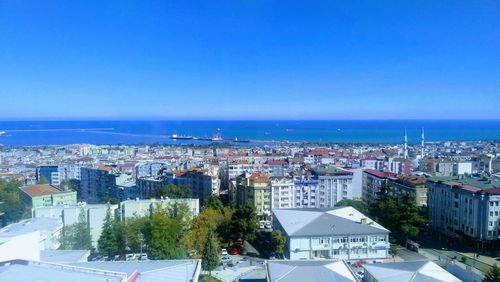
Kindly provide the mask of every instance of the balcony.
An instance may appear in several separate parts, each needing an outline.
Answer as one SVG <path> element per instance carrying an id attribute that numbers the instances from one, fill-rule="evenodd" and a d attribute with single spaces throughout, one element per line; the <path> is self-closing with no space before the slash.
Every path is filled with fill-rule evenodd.
<path id="1" fill-rule="evenodd" d="M 326 243 L 324 244 L 312 245 L 311 248 L 313 250 L 328 250 L 330 249 L 330 245 Z"/>

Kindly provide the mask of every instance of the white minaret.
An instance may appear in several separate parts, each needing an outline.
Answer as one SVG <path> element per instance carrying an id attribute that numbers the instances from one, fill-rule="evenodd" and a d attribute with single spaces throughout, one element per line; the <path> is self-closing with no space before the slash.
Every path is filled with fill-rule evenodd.
<path id="1" fill-rule="evenodd" d="M 425 141 L 424 133 L 424 129 L 422 126 L 421 139 L 421 159 L 424 159 L 424 155 Z"/>
<path id="2" fill-rule="evenodd" d="M 408 144 L 407 131 L 405 127 L 404 143 L 404 159 L 406 160 L 408 157 Z"/>

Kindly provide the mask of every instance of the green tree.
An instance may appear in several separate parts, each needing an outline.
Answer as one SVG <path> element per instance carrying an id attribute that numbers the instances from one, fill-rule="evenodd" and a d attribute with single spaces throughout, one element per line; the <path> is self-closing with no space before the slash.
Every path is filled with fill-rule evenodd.
<path id="1" fill-rule="evenodd" d="M 488 273 L 486 273 L 482 282 L 496 282 L 500 281 L 500 267 L 499 267 L 495 264 L 494 264 Z"/>
<path id="2" fill-rule="evenodd" d="M 203 251 L 202 262 L 202 269 L 209 272 L 209 282 L 211 279 L 211 271 L 215 269 L 218 266 L 219 262 L 219 247 L 213 232 L 212 228 L 209 228 L 206 238 L 206 241 L 205 246 Z"/>
<path id="3" fill-rule="evenodd" d="M 20 191 L 19 187 L 23 186 L 21 181 L 13 180 L 8 181 L 0 178 L 0 215 L 2 215 L 0 218 L 1 221 L 0 224 L 2 226 L 21 220 L 21 219 L 29 217 L 29 207 L 22 202 L 20 198 Z"/>
<path id="4" fill-rule="evenodd" d="M 192 217 L 192 213 L 190 208 L 188 204 L 186 203 L 175 203 L 173 204 L 168 206 L 167 208 L 169 215 L 169 217 L 173 219 L 178 222 L 180 226 L 182 231 L 183 231 L 187 230 L 191 221 Z"/>
<path id="5" fill-rule="evenodd" d="M 231 218 L 231 211 L 229 208 L 225 208 L 223 214 L 210 208 L 204 208 L 192 221 L 189 228 L 182 236 L 180 242 L 184 249 L 190 252 L 193 252 L 192 257 L 195 258 L 201 258 L 206 241 L 207 234 L 209 229 L 216 230 L 220 238 L 219 242 L 222 241 L 226 242 L 226 235 L 230 233 L 228 230 L 229 222 Z"/>
<path id="6" fill-rule="evenodd" d="M 414 237 L 418 235 L 421 228 L 426 221 L 420 213 L 420 208 L 416 205 L 414 193 L 409 193 L 401 199 L 390 195 L 392 187 L 385 183 L 381 187 L 379 192 L 377 195 L 377 200 L 371 208 L 371 212 L 375 217 L 378 222 L 391 231 L 406 237 Z"/>
<path id="7" fill-rule="evenodd" d="M 108 207 L 102 229 L 101 235 L 98 241 L 98 250 L 100 253 L 111 257 L 116 253 L 117 253 L 118 247 L 117 245 L 116 230 L 114 227 L 114 216 L 112 215 L 110 206 L 108 204 Z"/>
<path id="8" fill-rule="evenodd" d="M 171 184 L 169 184 L 161 187 L 153 191 L 152 197 L 158 199 L 162 197 L 166 197 L 174 199 L 183 198 L 187 198 L 191 197 L 191 194 L 189 190 L 183 187 L 181 187 Z"/>
<path id="9" fill-rule="evenodd" d="M 113 225 L 113 229 L 115 241 L 115 244 L 116 248 L 114 254 L 116 255 L 120 255 L 122 256 L 126 254 L 126 249 L 127 245 L 125 227 L 126 229 L 126 225 L 125 223 L 118 220 L 114 220 Z"/>
<path id="10" fill-rule="evenodd" d="M 60 240 L 61 245 L 60 249 L 83 250 L 88 250 L 92 249 L 92 240 L 90 230 L 87 223 L 85 211 L 82 207 L 79 213 L 78 221 L 73 224 L 68 226 L 64 226 L 62 232 Z"/>
<path id="11" fill-rule="evenodd" d="M 238 206 L 232 215 L 231 220 L 229 226 L 229 233 L 233 242 L 240 238 L 242 239 L 251 241 L 255 239 L 255 235 L 257 228 L 257 216 L 255 211 L 255 207 L 249 203 Z"/>
<path id="12" fill-rule="evenodd" d="M 148 231 L 149 217 L 143 216 L 145 217 L 136 217 L 130 218 L 125 222 L 125 226 L 124 230 L 126 239 L 126 244 L 128 248 L 131 252 L 135 253 L 139 253 L 141 250 L 141 233 L 144 239 Z M 146 247 L 142 241 L 143 247 L 143 251 L 146 251 Z"/>
<path id="13" fill-rule="evenodd" d="M 185 251 L 178 246 L 181 235 L 181 227 L 180 223 L 170 217 L 167 209 L 158 206 L 153 213 L 149 222 L 148 243 L 148 254 L 155 259 L 181 259 L 186 257 Z"/>
<path id="14" fill-rule="evenodd" d="M 274 230 L 271 234 L 271 242 L 272 250 L 277 254 L 282 255 L 284 250 L 285 242 L 286 244 L 286 239 L 282 234 L 280 230 Z"/>
<path id="15" fill-rule="evenodd" d="M 420 233 L 420 228 L 424 225 L 426 221 L 420 214 L 420 208 L 416 205 L 414 193 L 410 193 L 404 197 L 399 206 L 400 216 L 398 224 L 398 229 L 401 233 L 407 237 L 415 237 Z"/>
<path id="16" fill-rule="evenodd" d="M 216 195 L 212 195 L 210 196 L 204 200 L 203 204 L 203 208 L 210 208 L 217 211 L 222 213 L 224 210 L 224 206 L 221 200 Z"/>
<path id="17" fill-rule="evenodd" d="M 336 204 L 336 206 L 342 207 L 343 206 L 350 206 L 362 213 L 367 213 L 368 211 L 365 203 L 361 201 L 357 200 L 345 199 L 343 199 Z"/>

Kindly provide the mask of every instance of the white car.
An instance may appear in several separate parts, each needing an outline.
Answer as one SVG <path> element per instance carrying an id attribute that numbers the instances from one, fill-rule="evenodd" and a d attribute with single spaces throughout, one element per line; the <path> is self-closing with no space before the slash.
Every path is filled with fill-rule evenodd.
<path id="1" fill-rule="evenodd" d="M 259 227 L 260 229 L 264 229 L 265 227 L 266 222 L 264 220 L 260 220 L 262 221 L 259 221 Z"/>
<path id="2" fill-rule="evenodd" d="M 228 253 L 226 249 L 221 249 L 221 255 L 227 255 Z"/>

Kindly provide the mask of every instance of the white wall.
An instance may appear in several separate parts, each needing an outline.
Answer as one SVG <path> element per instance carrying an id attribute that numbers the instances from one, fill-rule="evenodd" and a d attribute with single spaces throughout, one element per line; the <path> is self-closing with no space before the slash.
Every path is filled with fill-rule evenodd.
<path id="1" fill-rule="evenodd" d="M 0 262 L 3 261 L 18 259 L 37 261 L 41 260 L 40 259 L 40 234 L 39 230 L 34 232 L 28 233 L 8 238 L 4 237 L 0 239 Z"/>

